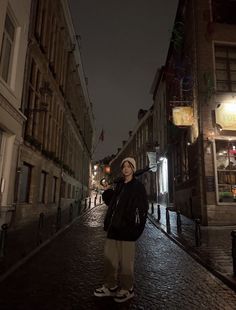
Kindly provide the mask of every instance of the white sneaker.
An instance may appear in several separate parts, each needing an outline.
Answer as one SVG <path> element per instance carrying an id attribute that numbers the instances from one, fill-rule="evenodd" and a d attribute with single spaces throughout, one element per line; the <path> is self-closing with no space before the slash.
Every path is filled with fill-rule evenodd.
<path id="1" fill-rule="evenodd" d="M 114 301 L 119 302 L 124 302 L 134 297 L 134 289 L 132 288 L 128 290 L 126 290 L 120 289 L 122 290 L 118 291 L 114 298 Z"/>
<path id="2" fill-rule="evenodd" d="M 95 289 L 94 294 L 97 297 L 104 297 L 115 296 L 118 288 L 118 286 L 116 286 L 112 288 L 108 288 L 103 285 L 102 287 Z"/>

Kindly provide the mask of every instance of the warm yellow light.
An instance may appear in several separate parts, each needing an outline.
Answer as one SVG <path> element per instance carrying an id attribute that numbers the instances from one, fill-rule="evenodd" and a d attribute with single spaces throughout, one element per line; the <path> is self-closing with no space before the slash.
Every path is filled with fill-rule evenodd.
<path id="1" fill-rule="evenodd" d="M 228 103 L 224 105 L 224 108 L 225 112 L 230 113 L 236 113 L 236 101 L 235 103 L 233 102 L 228 102 Z"/>
<path id="2" fill-rule="evenodd" d="M 224 101 L 218 105 L 215 111 L 216 120 L 216 124 L 220 127 L 220 130 L 236 130 L 236 101 L 232 101 L 228 102 L 226 101 Z"/>

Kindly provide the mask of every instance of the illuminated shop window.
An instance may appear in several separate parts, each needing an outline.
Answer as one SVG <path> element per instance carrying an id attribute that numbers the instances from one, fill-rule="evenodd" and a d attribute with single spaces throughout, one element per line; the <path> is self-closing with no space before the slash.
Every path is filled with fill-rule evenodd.
<path id="1" fill-rule="evenodd" d="M 216 158 L 217 178 L 218 202 L 222 203 L 227 202 L 229 203 L 236 202 L 236 140 L 216 140 Z"/>

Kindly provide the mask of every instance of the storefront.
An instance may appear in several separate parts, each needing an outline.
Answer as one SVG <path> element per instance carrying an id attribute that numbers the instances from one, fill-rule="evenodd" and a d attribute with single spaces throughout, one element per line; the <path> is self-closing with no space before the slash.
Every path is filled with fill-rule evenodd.
<path id="1" fill-rule="evenodd" d="M 215 111 L 216 113 L 216 123 L 220 133 L 226 132 L 230 134 L 227 136 L 220 135 L 214 142 L 214 153 L 216 184 L 216 192 L 217 204 L 236 204 L 236 136 L 234 135 L 236 131 L 236 103 L 233 101 L 228 99 L 219 103 Z"/>
<path id="2" fill-rule="evenodd" d="M 215 153 L 214 151 L 215 157 L 215 164 L 216 174 L 215 172 L 216 180 L 216 192 L 217 204 L 236 204 L 236 138 L 233 139 L 229 138 L 227 140 L 221 139 L 216 139 L 214 145 Z"/>

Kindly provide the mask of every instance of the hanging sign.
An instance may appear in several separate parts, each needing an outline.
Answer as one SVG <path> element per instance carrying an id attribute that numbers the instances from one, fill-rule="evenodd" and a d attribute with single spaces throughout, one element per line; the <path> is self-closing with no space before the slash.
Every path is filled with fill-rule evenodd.
<path id="1" fill-rule="evenodd" d="M 193 114 L 193 108 L 188 106 L 180 106 L 178 107 L 174 107 L 172 111 L 173 121 L 174 125 L 179 126 L 189 126 L 193 125 L 193 119 L 194 121 Z"/>
<path id="2" fill-rule="evenodd" d="M 236 102 L 225 102 L 218 105 L 215 111 L 216 121 L 216 122 L 222 129 L 223 130 L 236 130 Z"/>

